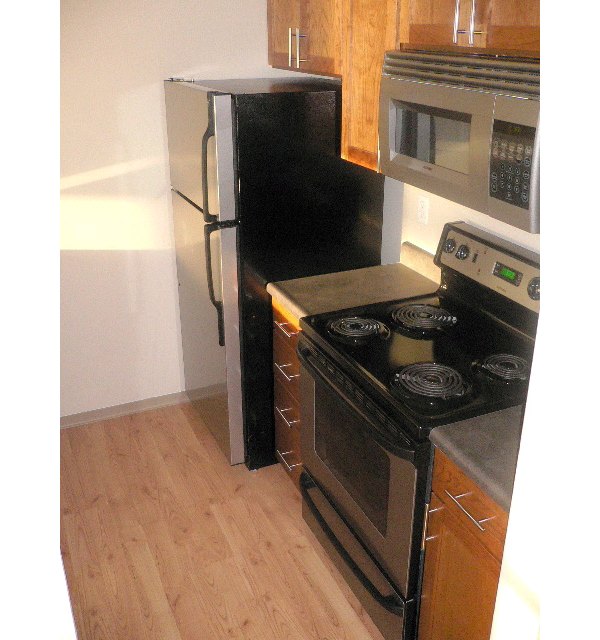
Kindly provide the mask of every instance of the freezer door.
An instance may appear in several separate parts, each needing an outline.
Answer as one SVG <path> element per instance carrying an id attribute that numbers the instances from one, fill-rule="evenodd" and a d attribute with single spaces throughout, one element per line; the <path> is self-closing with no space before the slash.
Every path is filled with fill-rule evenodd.
<path id="1" fill-rule="evenodd" d="M 203 213 L 206 222 L 236 219 L 231 96 L 208 93 L 192 83 L 167 81 L 165 85 L 165 94 L 170 172 L 172 188 Z"/>

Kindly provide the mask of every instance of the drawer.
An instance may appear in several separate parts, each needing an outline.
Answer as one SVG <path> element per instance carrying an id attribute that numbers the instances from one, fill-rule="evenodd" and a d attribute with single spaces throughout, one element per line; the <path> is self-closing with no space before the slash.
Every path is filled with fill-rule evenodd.
<path id="1" fill-rule="evenodd" d="M 290 350 L 295 352 L 297 346 L 300 330 L 296 321 L 290 317 L 286 317 L 282 311 L 275 307 L 273 307 L 273 333 L 274 339 L 278 338 L 286 344 L 287 344 Z"/>
<path id="2" fill-rule="evenodd" d="M 274 386 L 274 410 L 275 416 L 281 419 L 288 429 L 294 430 L 299 435 L 301 422 L 299 404 L 297 399 L 286 391 L 282 384 L 276 382 Z"/>
<path id="3" fill-rule="evenodd" d="M 281 345 L 278 339 L 274 339 L 273 350 L 273 366 L 275 385 L 278 384 L 297 400 L 299 397 L 299 387 L 300 363 L 296 352 L 289 349 L 287 345 Z"/>
<path id="4" fill-rule="evenodd" d="M 436 448 L 435 453 L 432 489 L 442 501 L 445 507 L 465 524 L 497 560 L 501 562 L 508 520 L 508 514 L 485 493 L 469 478 L 440 450 Z"/>
<path id="5" fill-rule="evenodd" d="M 300 436 L 298 431 L 294 428 L 290 428 L 279 413 L 275 410 L 275 434 L 276 458 L 297 486 L 299 486 L 299 478 L 302 468 L 300 448 Z"/>

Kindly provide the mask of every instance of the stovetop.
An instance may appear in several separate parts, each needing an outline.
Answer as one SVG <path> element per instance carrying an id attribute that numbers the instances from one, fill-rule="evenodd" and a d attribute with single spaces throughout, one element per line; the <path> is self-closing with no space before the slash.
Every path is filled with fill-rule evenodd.
<path id="1" fill-rule="evenodd" d="M 300 323 L 306 337 L 337 367 L 377 399 L 390 412 L 397 417 L 409 435 L 418 438 L 425 437 L 431 428 L 522 403 L 526 398 L 529 372 L 533 351 L 533 339 L 477 308 L 439 292 L 437 294 L 381 303 L 353 309 L 322 314 L 302 319 Z"/>

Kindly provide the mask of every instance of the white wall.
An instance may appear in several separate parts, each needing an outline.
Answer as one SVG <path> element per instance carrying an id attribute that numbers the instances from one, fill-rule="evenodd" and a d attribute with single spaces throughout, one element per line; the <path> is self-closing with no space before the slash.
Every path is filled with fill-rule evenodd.
<path id="1" fill-rule="evenodd" d="M 499 221 L 486 215 L 424 191 L 410 185 L 404 185 L 402 216 L 402 241 L 408 241 L 432 253 L 436 250 L 443 226 L 447 222 L 452 222 L 461 220 L 488 231 L 529 249 L 539 252 L 540 248 L 540 236 L 523 231 Z M 417 214 L 419 197 L 426 197 L 429 202 L 428 223 L 424 224 L 419 221 Z"/>
<path id="2" fill-rule="evenodd" d="M 163 80 L 173 75 L 212 78 L 283 75 L 267 67 L 266 1 L 262 0 L 162 0 L 158 3 L 139 0 L 105 0 L 91 3 L 63 0 L 61 7 L 61 416 L 77 413 L 182 391 L 183 381 L 164 113 Z M 224 381 L 223 351 L 216 345 L 216 329 L 210 330 L 206 346 L 206 387 Z"/>

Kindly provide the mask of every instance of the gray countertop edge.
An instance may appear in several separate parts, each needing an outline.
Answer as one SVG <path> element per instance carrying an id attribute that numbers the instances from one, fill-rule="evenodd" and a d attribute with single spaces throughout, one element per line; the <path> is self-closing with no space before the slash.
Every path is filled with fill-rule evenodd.
<path id="1" fill-rule="evenodd" d="M 433 429 L 430 434 L 430 440 L 492 499 L 508 513 L 510 508 L 522 426 L 523 406 L 516 406 Z"/>

